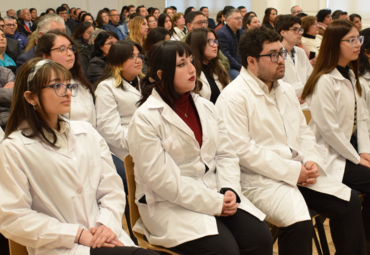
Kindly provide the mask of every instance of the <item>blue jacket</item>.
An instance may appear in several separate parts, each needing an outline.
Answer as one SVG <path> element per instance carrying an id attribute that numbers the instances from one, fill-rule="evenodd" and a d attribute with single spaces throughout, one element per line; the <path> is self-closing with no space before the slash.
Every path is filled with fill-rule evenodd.
<path id="1" fill-rule="evenodd" d="M 215 21 L 211 18 L 208 18 L 208 27 L 212 29 L 215 29 L 216 27 Z"/>
<path id="2" fill-rule="evenodd" d="M 241 29 L 238 30 L 236 34 L 234 34 L 234 33 L 228 25 L 225 25 L 222 27 L 216 32 L 219 39 L 220 46 L 222 53 L 226 56 L 229 61 L 230 65 L 230 69 L 235 69 L 239 71 L 241 68 L 241 58 L 239 54 L 238 56 L 238 44 L 242 33 Z"/>
<path id="3" fill-rule="evenodd" d="M 20 67 L 29 60 L 33 58 L 34 58 L 35 52 L 37 48 L 37 45 L 30 49 L 29 51 L 25 52 L 18 57 L 16 62 L 17 66 L 17 74 L 18 72 Z"/>
<path id="4" fill-rule="evenodd" d="M 6 36 L 6 37 L 17 40 L 18 41 L 19 41 L 22 51 L 23 52 L 25 47 L 28 42 L 27 38 L 24 35 L 17 31 L 16 30 L 13 36 L 7 35 Z"/>
<path id="5" fill-rule="evenodd" d="M 116 30 L 117 25 L 116 27 L 110 20 L 109 23 L 103 26 L 103 29 L 107 31 L 110 31 L 115 32 Z"/>
<path id="6" fill-rule="evenodd" d="M 120 40 L 125 40 L 127 38 L 129 31 L 127 27 L 127 23 L 124 23 L 124 24 L 117 26 L 116 30 L 115 31 L 115 32 L 118 36 Z"/>

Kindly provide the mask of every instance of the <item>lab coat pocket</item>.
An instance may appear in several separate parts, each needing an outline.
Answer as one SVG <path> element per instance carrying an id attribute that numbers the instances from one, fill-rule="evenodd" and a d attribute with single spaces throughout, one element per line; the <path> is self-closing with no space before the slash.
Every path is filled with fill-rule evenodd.
<path id="1" fill-rule="evenodd" d="M 89 168 L 90 172 L 89 177 L 90 175 L 90 181 L 93 189 L 97 189 L 98 186 L 100 182 L 101 170 L 102 165 L 101 160 L 101 159 L 97 160 L 89 160 Z"/>
<path id="2" fill-rule="evenodd" d="M 164 149 L 172 158 L 176 163 L 178 163 L 184 160 L 185 156 L 185 153 L 176 135 L 174 134 L 173 134 L 165 140 L 162 144 L 162 145 Z"/>

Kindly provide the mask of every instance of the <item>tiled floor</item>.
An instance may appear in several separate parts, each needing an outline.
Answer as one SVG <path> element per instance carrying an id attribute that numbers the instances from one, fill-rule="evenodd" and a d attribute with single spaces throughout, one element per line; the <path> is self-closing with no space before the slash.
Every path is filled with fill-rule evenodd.
<path id="1" fill-rule="evenodd" d="M 324 222 L 324 226 L 328 243 L 329 245 L 330 254 L 335 254 L 335 248 L 331 237 L 329 223 L 329 219 L 328 219 Z M 273 253 L 273 255 L 278 255 L 278 248 L 277 241 L 274 246 Z M 318 255 L 314 242 L 313 243 L 313 255 Z"/>

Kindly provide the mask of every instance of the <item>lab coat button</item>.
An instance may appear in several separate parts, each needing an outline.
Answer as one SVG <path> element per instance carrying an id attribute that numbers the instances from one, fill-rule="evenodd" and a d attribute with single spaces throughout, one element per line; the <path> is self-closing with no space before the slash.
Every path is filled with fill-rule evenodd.
<path id="1" fill-rule="evenodd" d="M 81 189 L 78 189 L 77 192 L 79 194 L 83 193 L 82 192 Z"/>

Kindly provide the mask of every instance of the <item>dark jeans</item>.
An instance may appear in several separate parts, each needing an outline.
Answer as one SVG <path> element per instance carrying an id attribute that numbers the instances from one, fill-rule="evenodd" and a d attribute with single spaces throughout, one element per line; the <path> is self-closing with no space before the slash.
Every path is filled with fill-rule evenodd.
<path id="1" fill-rule="evenodd" d="M 272 255 L 272 245 L 273 247 L 272 235 L 265 221 L 262 222 L 250 214 L 242 210 L 238 209 L 236 213 L 232 216 L 226 217 L 216 217 L 216 220 L 219 234 L 215 235 L 207 236 L 181 244 L 173 248 L 173 250 L 181 254 L 208 255 L 268 255 Z M 184 254 L 180 252 L 184 250 Z"/>
<path id="2" fill-rule="evenodd" d="M 154 251 L 142 249 L 143 248 L 131 247 L 116 247 L 112 248 L 104 248 L 90 249 L 90 255 L 158 255 L 158 253 Z"/>

